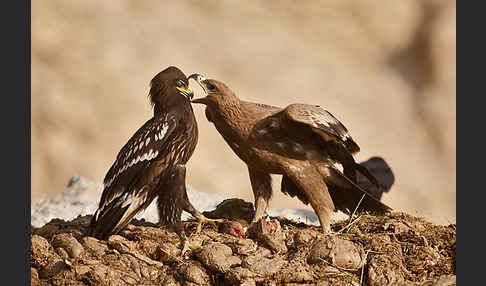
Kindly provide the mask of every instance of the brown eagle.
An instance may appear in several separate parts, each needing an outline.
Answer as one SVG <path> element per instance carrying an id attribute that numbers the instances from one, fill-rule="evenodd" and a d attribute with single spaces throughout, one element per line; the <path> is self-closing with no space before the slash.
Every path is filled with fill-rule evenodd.
<path id="1" fill-rule="evenodd" d="M 381 213 L 392 210 L 356 184 L 357 173 L 361 173 L 378 188 L 384 188 L 368 170 L 354 160 L 353 154 L 357 153 L 360 149 L 343 124 L 330 113 L 317 105 L 293 104 L 283 108 L 262 104 L 242 101 L 224 83 L 211 79 L 206 79 L 197 73 L 188 78 L 196 79 L 208 96 L 192 100 L 192 102 L 206 105 L 205 113 L 208 120 L 213 123 L 218 131 L 237 156 L 247 164 L 251 184 L 255 199 L 255 215 L 253 221 L 257 221 L 263 216 L 272 193 L 270 174 L 282 174 L 281 191 L 292 197 L 296 196 L 305 204 L 311 204 L 319 219 L 321 226 L 325 232 L 330 231 L 330 215 L 334 209 L 347 210 L 354 210 L 360 201 L 360 210 Z"/>
<path id="2" fill-rule="evenodd" d="M 136 214 L 148 207 L 151 202 L 156 198 L 160 222 L 174 228 L 185 248 L 192 247 L 187 241 L 181 222 L 182 209 L 188 212 L 199 220 L 198 231 L 202 222 L 212 222 L 195 209 L 189 201 L 186 192 L 185 180 L 186 172 L 185 165 L 193 153 L 198 140 L 198 132 L 197 125 L 190 102 L 193 96 L 193 92 L 188 86 L 188 80 L 182 71 L 175 67 L 171 66 L 160 72 L 152 79 L 149 95 L 150 100 L 154 110 L 154 116 L 139 128 L 118 153 L 115 161 L 104 178 L 104 187 L 99 206 L 92 218 L 90 225 L 90 234 L 100 239 L 106 239 L 109 235 L 117 233 L 125 227 Z"/>

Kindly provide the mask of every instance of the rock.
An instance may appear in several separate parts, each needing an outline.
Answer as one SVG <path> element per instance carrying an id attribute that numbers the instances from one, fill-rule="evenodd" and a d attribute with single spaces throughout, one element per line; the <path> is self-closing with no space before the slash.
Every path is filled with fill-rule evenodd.
<path id="1" fill-rule="evenodd" d="M 255 251 L 257 250 L 258 246 L 253 240 L 249 239 L 239 239 L 234 242 L 231 246 L 233 251 L 238 254 L 241 255 L 249 255 Z"/>
<path id="2" fill-rule="evenodd" d="M 232 255 L 232 251 L 230 247 L 220 243 L 211 243 L 204 246 L 201 251 L 197 252 L 197 256 L 200 261 L 207 267 L 211 270 L 216 272 L 223 273 L 227 272 L 230 267 L 236 264 L 241 264 L 241 258 Z"/>
<path id="3" fill-rule="evenodd" d="M 242 263 L 243 267 L 247 268 L 253 272 L 263 276 L 270 276 L 275 273 L 279 271 L 286 262 L 282 259 L 277 257 L 273 259 L 266 258 L 261 256 L 249 256 L 244 259 Z"/>
<path id="4" fill-rule="evenodd" d="M 429 279 L 422 282 L 400 281 L 389 284 L 389 286 L 455 286 L 456 284 L 456 276 L 454 275 L 444 275 L 440 277 L 433 279 Z"/>
<path id="5" fill-rule="evenodd" d="M 67 267 L 63 260 L 61 259 L 57 259 L 59 260 L 52 260 L 50 261 L 46 264 L 42 266 L 41 267 L 39 271 L 39 278 L 46 279 L 50 278 L 58 274 L 67 268 Z"/>
<path id="6" fill-rule="evenodd" d="M 411 229 L 410 227 L 406 225 L 402 222 L 396 219 L 391 219 L 386 222 L 385 222 L 383 226 L 384 230 L 388 231 L 392 231 L 397 234 L 402 233 L 406 233 L 410 231 Z"/>
<path id="7" fill-rule="evenodd" d="M 225 277 L 225 282 L 230 285 L 242 285 L 240 284 L 244 282 L 246 283 L 250 283 L 250 281 L 254 281 L 258 279 L 259 279 L 259 275 L 257 273 L 253 272 L 247 268 L 245 268 L 241 266 L 236 266 L 226 273 L 224 279 Z"/>
<path id="8" fill-rule="evenodd" d="M 423 283 L 423 286 L 455 286 L 456 284 L 456 275 L 443 275 L 434 281 L 433 279 L 432 283 L 428 282 Z"/>
<path id="9" fill-rule="evenodd" d="M 254 215 L 254 211 L 253 204 L 237 198 L 233 198 L 229 199 L 226 199 L 216 206 L 215 210 L 202 212 L 206 217 L 214 219 L 223 218 L 230 220 L 244 220 L 247 222 L 251 222 Z"/>
<path id="10" fill-rule="evenodd" d="M 181 284 L 171 275 L 167 275 L 164 279 L 162 283 L 161 284 L 161 285 L 174 286 L 180 286 Z"/>
<path id="11" fill-rule="evenodd" d="M 309 244 L 313 239 L 317 237 L 317 233 L 315 231 L 307 229 L 296 232 L 294 235 L 294 242 L 296 246 L 304 246 Z"/>
<path id="12" fill-rule="evenodd" d="M 361 267 L 356 270 L 350 269 L 360 263 L 357 258 L 353 267 L 348 264 L 349 249 L 361 245 L 367 252 L 367 266 L 362 270 L 367 285 L 386 285 L 391 284 L 412 286 L 449 285 L 455 281 L 455 275 L 438 277 L 447 274 L 455 274 L 455 226 L 438 226 L 402 213 L 393 213 L 383 216 L 363 215 L 354 228 L 345 234 L 321 235 L 313 228 L 281 219 L 281 228 L 273 227 L 273 231 L 299 243 L 298 248 L 294 242 L 287 245 L 292 250 L 284 253 L 273 252 L 267 246 L 250 239 L 242 239 L 220 233 L 211 228 L 203 229 L 201 234 L 186 231 L 192 242 L 196 237 L 204 237 L 202 247 L 193 251 L 188 256 L 180 256 L 180 244 L 176 234 L 167 235 L 141 221 L 135 220 L 128 227 L 130 233 L 109 236 L 107 243 L 85 235 L 79 239 L 85 253 L 72 260 L 64 247 L 53 247 L 46 238 L 35 234 L 31 235 L 31 280 L 33 285 L 186 285 L 313 285 L 327 282 L 331 285 L 358 285 L 361 277 Z M 68 241 L 76 237 L 73 233 L 83 233 L 84 226 L 77 219 L 69 222 L 56 221 L 57 233 L 52 236 L 52 241 Z M 391 227 L 384 233 L 384 227 L 387 222 L 410 227 L 411 231 L 395 234 Z M 183 227 L 191 226 L 194 222 L 186 222 Z M 316 241 L 314 236 L 326 238 Z M 321 263 L 309 264 L 313 259 Z"/>
<path id="13" fill-rule="evenodd" d="M 293 261 L 290 261 L 277 273 L 280 278 L 280 282 L 285 283 L 302 283 L 315 281 L 313 276 L 312 271 L 307 264 L 302 263 Z"/>
<path id="14" fill-rule="evenodd" d="M 159 259 L 161 262 L 169 264 L 169 263 L 173 263 L 178 262 L 181 260 L 177 257 L 179 257 L 181 253 L 181 249 L 179 249 L 176 245 L 170 244 L 164 244 L 159 246 L 158 251 L 159 255 Z"/>
<path id="15" fill-rule="evenodd" d="M 240 285 L 241 286 L 256 286 L 256 282 L 253 280 L 245 280 L 241 282 Z"/>
<path id="16" fill-rule="evenodd" d="M 108 250 L 108 246 L 106 244 L 102 243 L 97 239 L 96 238 L 87 236 L 87 237 L 82 238 L 82 246 L 88 251 L 92 254 L 96 256 L 101 256 Z"/>
<path id="17" fill-rule="evenodd" d="M 52 239 L 52 245 L 55 247 L 61 247 L 66 250 L 66 251 L 71 258 L 77 258 L 83 254 L 84 253 L 84 249 L 82 245 L 70 234 L 66 233 L 62 233 L 60 234 L 54 235 Z"/>
<path id="18" fill-rule="evenodd" d="M 115 249 L 121 253 L 128 253 L 132 251 L 135 247 L 134 243 L 119 235 L 110 235 L 108 239 L 108 246 Z"/>
<path id="19" fill-rule="evenodd" d="M 360 246 L 348 240 L 342 239 L 336 237 L 328 236 L 327 239 L 321 240 L 314 244 L 310 252 L 308 259 L 308 263 L 313 264 L 322 262 L 324 260 L 336 267 L 353 270 L 356 270 L 362 266 L 364 253 Z"/>
<path id="20" fill-rule="evenodd" d="M 392 260 L 391 258 L 384 255 L 373 255 L 368 264 L 368 279 L 370 286 L 387 285 L 403 281 L 404 277 L 401 271 L 401 260 L 397 265 L 397 261 Z"/>
<path id="21" fill-rule="evenodd" d="M 69 256 L 67 252 L 64 248 L 59 247 L 58 246 L 55 250 L 58 255 L 63 259 L 68 259 L 69 257 Z"/>
<path id="22" fill-rule="evenodd" d="M 31 281 L 36 280 L 38 281 L 39 279 L 38 273 L 37 269 L 36 269 L 32 267 L 30 268 L 31 274 Z"/>
<path id="23" fill-rule="evenodd" d="M 75 272 L 78 277 L 83 275 L 89 272 L 92 269 L 88 266 L 84 265 L 79 265 L 75 267 Z"/>
<path id="24" fill-rule="evenodd" d="M 199 262 L 192 262 L 192 261 L 182 266 L 180 271 L 181 273 L 184 277 L 186 281 L 190 281 L 196 285 L 209 285 L 210 283 L 210 278 L 205 269 Z"/>
<path id="25" fill-rule="evenodd" d="M 38 277 L 42 279 L 49 278 L 56 275 L 66 268 L 65 264 L 59 255 L 55 252 L 53 248 L 46 239 L 42 237 L 37 235 L 33 235 L 31 239 L 31 266 L 38 268 Z"/>
<path id="26" fill-rule="evenodd" d="M 138 249 L 145 255 L 154 260 L 159 260 L 160 258 L 160 244 L 155 241 L 147 239 L 143 239 L 138 242 Z"/>

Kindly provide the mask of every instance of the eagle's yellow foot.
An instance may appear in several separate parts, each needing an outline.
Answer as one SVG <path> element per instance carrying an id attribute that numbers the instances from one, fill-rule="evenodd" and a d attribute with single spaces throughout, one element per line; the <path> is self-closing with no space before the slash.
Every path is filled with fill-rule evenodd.
<path id="1" fill-rule="evenodd" d="M 196 229 L 196 233 L 200 233 L 202 229 L 202 224 L 204 223 L 208 223 L 216 227 L 217 227 L 217 223 L 221 223 L 225 221 L 222 219 L 211 219 L 204 217 L 206 216 L 201 215 L 201 216 L 197 218 L 198 222 L 197 228 Z"/>
<path id="2" fill-rule="evenodd" d="M 184 243 L 184 244 L 183 248 L 181 252 L 181 256 L 182 256 L 189 250 L 195 250 L 201 248 L 201 246 L 196 244 L 192 244 L 188 241 L 186 240 Z"/>

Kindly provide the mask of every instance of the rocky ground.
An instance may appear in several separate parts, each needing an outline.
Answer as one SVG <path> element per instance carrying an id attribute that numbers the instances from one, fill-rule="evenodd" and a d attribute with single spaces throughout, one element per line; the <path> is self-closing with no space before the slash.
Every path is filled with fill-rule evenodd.
<path id="1" fill-rule="evenodd" d="M 134 220 L 120 234 L 111 236 L 105 242 L 86 235 L 91 215 L 84 215 L 69 221 L 54 219 L 40 228 L 31 227 L 31 275 L 32 285 L 456 285 L 456 225 L 443 226 L 431 224 L 423 219 L 400 213 L 393 213 L 383 216 L 364 214 L 355 215 L 352 220 L 347 220 L 332 224 L 332 233 L 327 235 L 320 232 L 318 227 L 294 222 L 282 217 L 266 218 L 247 230 L 247 211 L 231 213 L 231 221 L 218 226 L 205 225 L 200 233 L 196 233 L 196 222 L 184 221 L 185 230 L 191 242 L 202 246 L 181 255 L 178 236 L 165 228 L 144 220 Z M 235 202 L 241 207 L 247 204 L 239 200 L 231 200 L 225 202 Z M 242 232 L 235 233 L 236 225 Z"/>

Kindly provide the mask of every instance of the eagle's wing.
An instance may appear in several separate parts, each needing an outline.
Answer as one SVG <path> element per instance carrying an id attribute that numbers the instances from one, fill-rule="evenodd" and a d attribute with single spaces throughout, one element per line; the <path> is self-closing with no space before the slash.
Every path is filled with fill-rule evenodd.
<path id="1" fill-rule="evenodd" d="M 360 149 L 358 145 L 354 142 L 345 126 L 329 112 L 317 105 L 299 104 L 292 104 L 285 108 L 283 112 L 289 120 L 304 124 L 309 126 L 325 140 L 328 141 L 335 141 L 344 145 L 348 151 L 348 152 L 353 153 L 359 152 Z"/>
<path id="2" fill-rule="evenodd" d="M 392 210 L 393 209 L 383 203 L 371 193 L 367 191 L 342 174 L 340 171 L 333 166 L 328 166 L 325 173 L 330 175 L 324 177 L 324 180 L 328 186 L 328 189 L 334 203 L 336 209 L 344 211 L 346 210 L 353 211 L 357 206 L 359 211 L 367 211 L 378 214 L 382 214 Z"/>
<path id="3" fill-rule="evenodd" d="M 104 188 L 98 208 L 93 217 L 91 224 L 93 236 L 104 238 L 111 233 L 115 233 L 125 226 L 137 212 L 147 207 L 155 197 L 153 190 L 157 184 L 159 176 L 163 174 L 168 165 L 172 142 L 177 125 L 177 114 L 169 113 L 164 116 L 150 119 L 133 135 L 120 151 L 115 161 L 107 173 L 104 180 Z"/>
<path id="4" fill-rule="evenodd" d="M 297 104 L 292 104 L 285 108 L 283 112 L 287 119 L 306 125 L 312 128 L 312 130 L 321 136 L 325 141 L 329 141 L 337 143 L 337 149 L 331 146 L 328 146 L 328 150 L 334 158 L 334 160 L 340 161 L 344 167 L 344 174 L 350 179 L 355 181 L 356 177 L 354 170 L 355 169 L 362 174 L 373 184 L 379 188 L 383 188 L 372 174 L 364 167 L 356 163 L 352 155 L 360 151 L 360 147 L 358 145 L 352 138 L 345 126 L 329 112 L 317 105 Z M 341 150 L 343 146 L 345 150 Z"/>

